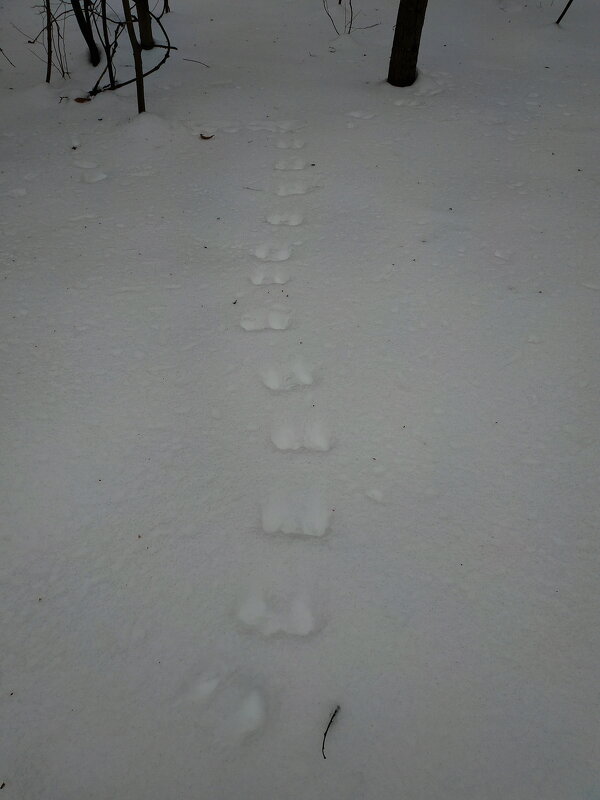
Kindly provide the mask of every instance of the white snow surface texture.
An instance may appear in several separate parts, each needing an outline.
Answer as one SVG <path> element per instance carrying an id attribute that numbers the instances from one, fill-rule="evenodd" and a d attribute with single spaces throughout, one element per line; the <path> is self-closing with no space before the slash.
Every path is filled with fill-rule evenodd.
<path id="1" fill-rule="evenodd" d="M 0 66 L 1 526 L 0 779 L 2 800 L 592 800 L 600 798 L 599 674 L 600 250 L 599 233 L 600 5 L 594 0 L 575 1 L 560 26 L 553 24 L 563 5 L 546 0 L 463 0 L 428 3 L 416 84 L 402 90 L 385 82 L 398 0 L 353 0 L 356 30 L 337 38 L 320 2 L 313 0 L 173 0 L 163 22 L 177 51 L 146 81 L 147 113 L 137 116 L 134 86 L 76 103 L 97 79 L 74 29 L 67 29 L 72 79 L 43 83 L 45 69 L 25 40 L 42 25 L 33 3 L 3 0 L 0 28 Z M 321 753 L 324 729 L 338 704 L 338 712 Z M 343 30 L 343 4 L 328 7 Z"/>

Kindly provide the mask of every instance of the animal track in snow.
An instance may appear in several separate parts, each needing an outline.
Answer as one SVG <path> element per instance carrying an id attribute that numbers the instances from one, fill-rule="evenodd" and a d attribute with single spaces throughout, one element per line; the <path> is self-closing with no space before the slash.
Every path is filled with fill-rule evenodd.
<path id="1" fill-rule="evenodd" d="M 301 149 L 305 147 L 305 142 L 302 138 L 296 137 L 290 138 L 282 138 L 278 141 L 276 146 L 280 149 Z"/>
<path id="2" fill-rule="evenodd" d="M 271 261 L 276 262 L 288 260 L 292 251 L 290 245 L 278 245 L 270 243 L 264 243 L 257 246 L 253 252 L 256 258 L 265 261 Z"/>
<path id="3" fill-rule="evenodd" d="M 444 91 L 445 85 L 449 85 L 445 75 L 436 72 L 434 75 L 429 75 L 419 71 L 417 80 L 413 86 L 402 89 L 404 96 L 393 103 L 398 106 L 421 106 L 425 104 L 427 98 L 438 94 Z"/>
<path id="4" fill-rule="evenodd" d="M 281 533 L 289 535 L 301 535 L 317 537 L 322 537 L 329 530 L 331 523 L 332 509 L 318 490 L 312 489 L 303 492 L 279 491 L 274 491 L 263 504 L 261 510 L 262 531 L 270 534 Z"/>
<path id="5" fill-rule="evenodd" d="M 305 181 L 292 181 L 281 184 L 276 190 L 276 194 L 282 197 L 296 195 L 303 195 L 316 188 L 315 186 L 310 184 Z"/>
<path id="6" fill-rule="evenodd" d="M 201 703 L 207 702 L 215 692 L 221 681 L 220 676 L 208 676 L 204 675 L 192 681 L 185 692 L 185 698 L 186 702 Z"/>
<path id="7" fill-rule="evenodd" d="M 212 136 L 219 131 L 227 133 L 237 133 L 240 129 L 240 124 L 234 121 L 216 121 L 208 124 L 194 123 L 190 123 L 190 128 L 193 134 L 197 136 Z"/>
<path id="8" fill-rule="evenodd" d="M 383 502 L 383 493 L 380 489 L 373 488 L 366 491 L 366 496 L 370 499 L 374 501 L 379 503 Z"/>
<path id="9" fill-rule="evenodd" d="M 283 120 L 279 121 L 256 121 L 248 124 L 248 128 L 254 131 L 261 131 L 263 130 L 271 132 L 290 133 L 303 127 L 304 125 L 295 120 Z"/>
<path id="10" fill-rule="evenodd" d="M 367 120 L 375 118 L 377 115 L 372 112 L 365 112 L 357 110 L 358 111 L 352 111 L 348 113 L 348 116 L 358 119 L 362 119 Z"/>
<path id="11" fill-rule="evenodd" d="M 242 701 L 234 717 L 234 723 L 237 733 L 240 737 L 244 738 L 254 733 L 264 726 L 266 719 L 266 706 L 265 701 L 261 693 L 257 690 L 252 690 Z"/>
<path id="12" fill-rule="evenodd" d="M 107 178 L 107 174 L 100 169 L 96 168 L 88 168 L 83 170 L 81 177 L 82 182 L 90 184 L 98 182 L 103 180 Z"/>
<path id="13" fill-rule="evenodd" d="M 303 221 L 303 215 L 298 212 L 273 212 L 266 217 L 267 222 L 274 226 L 276 225 L 299 226 Z"/>
<path id="14" fill-rule="evenodd" d="M 264 592 L 260 591 L 249 594 L 240 605 L 237 611 L 237 618 L 244 625 L 259 632 L 266 637 L 281 633 L 294 636 L 305 636 L 314 631 L 316 626 L 314 618 L 308 603 L 300 596 L 294 597 L 289 603 L 274 597 L 266 597 Z"/>
<path id="15" fill-rule="evenodd" d="M 308 386 L 313 384 L 313 375 L 310 367 L 302 358 L 298 358 L 287 365 L 268 365 L 263 368 L 260 373 L 261 378 L 264 385 L 271 390 L 276 392 L 283 391 L 288 391 L 300 386 Z"/>
<path id="16" fill-rule="evenodd" d="M 283 422 L 273 425 L 271 432 L 271 440 L 277 449 L 296 451 L 302 449 L 320 452 L 326 452 L 330 450 L 332 442 L 332 438 L 327 425 L 324 421 L 318 419 L 301 422 Z"/>
<path id="17" fill-rule="evenodd" d="M 218 738 L 222 736 L 232 741 L 238 741 L 260 730 L 265 724 L 267 717 L 266 703 L 262 692 L 236 670 L 229 670 L 220 674 L 206 674 L 187 681 L 179 695 L 179 703 L 187 709 L 195 706 L 201 709 L 203 720 Z"/>
<path id="18" fill-rule="evenodd" d="M 97 162 L 88 159 L 82 158 L 74 158 L 74 165 L 82 169 L 94 169 L 98 167 Z"/>
<path id="19" fill-rule="evenodd" d="M 282 171 L 290 170 L 291 171 L 296 171 L 304 169 L 307 165 L 307 162 L 299 156 L 292 156 L 294 157 L 281 158 L 276 161 L 274 165 L 274 169 Z"/>
<path id="20" fill-rule="evenodd" d="M 291 320 L 291 313 L 289 310 L 275 306 L 271 308 L 261 308 L 244 314 L 240 322 L 241 327 L 247 331 L 258 331 L 270 329 L 275 330 L 285 330 L 290 326 Z"/>
<path id="21" fill-rule="evenodd" d="M 275 284 L 282 285 L 286 283 L 290 280 L 290 276 L 289 272 L 285 267 L 276 265 L 272 266 L 266 265 L 260 265 L 254 269 L 250 278 L 251 282 L 255 285 L 266 285 Z"/>

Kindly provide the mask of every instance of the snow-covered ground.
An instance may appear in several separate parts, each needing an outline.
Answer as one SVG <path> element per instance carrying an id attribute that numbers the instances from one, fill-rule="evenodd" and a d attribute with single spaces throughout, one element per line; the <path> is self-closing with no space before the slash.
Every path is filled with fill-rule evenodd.
<path id="1" fill-rule="evenodd" d="M 45 69 L 10 23 L 31 34 L 39 23 L 28 2 L 3 0 L 0 43 L 15 69 L 0 55 L 1 191 L 2 609 L 0 782 L 5 800 L 594 800 L 600 796 L 598 539 L 600 267 L 598 2 L 576 0 L 560 28 L 553 24 L 563 4 L 489 0 L 429 3 L 417 84 L 402 90 L 385 83 L 397 2 L 354 0 L 359 31 L 337 39 L 319 0 L 174 0 L 165 24 L 178 51 L 147 82 L 148 113 L 137 117 L 132 87 L 80 104 L 72 100 L 95 81 L 73 34 L 70 82 L 42 83 Z M 338 712 L 321 753 L 324 729 L 338 704 Z"/>

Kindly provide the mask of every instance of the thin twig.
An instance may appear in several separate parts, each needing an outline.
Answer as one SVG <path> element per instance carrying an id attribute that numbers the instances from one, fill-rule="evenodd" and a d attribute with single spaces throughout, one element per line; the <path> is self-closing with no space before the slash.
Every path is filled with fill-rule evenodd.
<path id="1" fill-rule="evenodd" d="M 340 34 L 338 29 L 328 8 L 327 0 L 322 0 L 323 5 L 324 9 L 332 24 L 337 35 L 339 36 Z"/>
<path id="2" fill-rule="evenodd" d="M 153 67 L 142 74 L 144 78 L 156 71 L 164 64 L 169 57 L 171 49 L 174 49 L 171 44 L 167 33 L 160 20 L 156 16 L 152 15 L 153 19 L 156 21 L 162 32 L 167 43 L 165 46 L 165 54 L 161 60 Z M 95 95 L 103 91 L 113 88 L 117 89 L 135 82 L 137 77 L 135 77 L 125 81 L 116 83 L 115 87 L 105 86 L 101 87 L 97 84 L 90 92 L 90 95 Z M 124 25 L 121 30 L 121 31 L 125 29 Z"/>
<path id="3" fill-rule="evenodd" d="M 15 68 L 15 66 L 14 64 L 6 54 L 2 48 L 0 48 L 0 52 L 9 63 Z"/>
<path id="4" fill-rule="evenodd" d="M 325 741 L 330 728 L 336 716 L 340 710 L 340 706 L 337 705 L 332 714 L 329 720 L 329 722 L 323 735 L 322 748 L 322 754 L 324 759 L 326 760 L 325 749 Z"/>
<path id="5" fill-rule="evenodd" d="M 107 19 L 107 11 L 106 0 L 101 0 L 101 10 L 102 32 L 102 37 L 99 31 L 97 32 L 102 43 L 106 58 L 106 67 L 109 77 L 109 82 L 111 87 L 115 87 L 115 76 L 112 61 Z"/>
<path id="6" fill-rule="evenodd" d="M 94 86 L 89 92 L 90 96 L 94 96 L 102 91 L 120 88 L 121 84 L 117 83 L 116 72 L 113 61 L 118 45 L 118 39 L 125 29 L 124 23 L 119 23 L 114 32 L 114 38 L 110 46 L 110 56 L 107 60 L 104 68 L 100 74 Z M 109 62 L 113 64 L 114 76 L 114 84 L 108 84 L 99 89 L 100 83 L 108 68 L 107 65 Z"/>
<path id="7" fill-rule="evenodd" d="M 183 58 L 182 60 L 191 62 L 198 63 L 208 68 L 211 66 L 202 61 L 194 59 L 187 58 Z"/>

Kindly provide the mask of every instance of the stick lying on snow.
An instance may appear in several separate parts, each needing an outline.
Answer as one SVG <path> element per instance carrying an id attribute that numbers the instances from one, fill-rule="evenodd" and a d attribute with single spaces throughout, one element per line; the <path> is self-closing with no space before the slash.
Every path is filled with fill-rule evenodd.
<path id="1" fill-rule="evenodd" d="M 332 714 L 329 720 L 329 722 L 323 735 L 322 750 L 322 754 L 324 759 L 326 759 L 325 750 L 325 741 L 329 730 L 336 716 L 340 710 L 340 706 L 337 705 Z"/>

